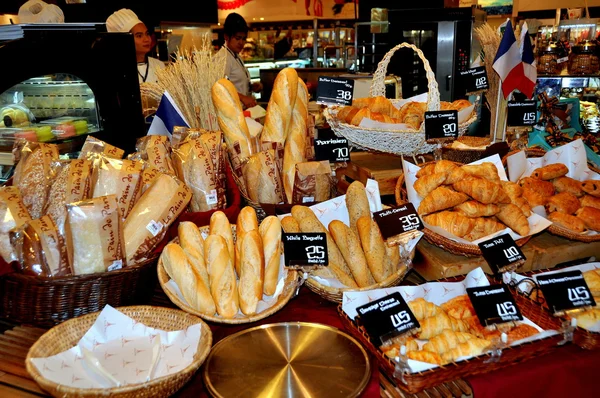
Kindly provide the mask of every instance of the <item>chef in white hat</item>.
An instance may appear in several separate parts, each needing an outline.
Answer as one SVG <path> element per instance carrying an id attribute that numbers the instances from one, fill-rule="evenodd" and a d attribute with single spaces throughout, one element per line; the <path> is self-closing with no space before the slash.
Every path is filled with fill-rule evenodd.
<path id="1" fill-rule="evenodd" d="M 137 63 L 139 83 L 150 82 L 158 82 L 156 71 L 165 67 L 164 63 L 156 58 L 146 56 L 152 50 L 152 42 L 150 34 L 146 26 L 137 16 L 132 10 L 123 8 L 117 11 L 108 17 L 106 24 L 108 32 L 130 32 L 134 35 Z"/>
<path id="2" fill-rule="evenodd" d="M 61 9 L 57 6 L 53 4 L 48 4 L 41 0 L 29 0 L 20 7 L 18 13 L 19 23 L 27 24 L 34 23 L 45 23 L 49 24 L 54 23 L 64 23 L 64 15 Z"/>

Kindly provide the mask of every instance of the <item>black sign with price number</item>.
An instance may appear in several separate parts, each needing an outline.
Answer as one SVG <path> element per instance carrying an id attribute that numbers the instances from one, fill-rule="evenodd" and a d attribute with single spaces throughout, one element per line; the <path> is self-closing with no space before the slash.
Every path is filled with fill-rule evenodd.
<path id="1" fill-rule="evenodd" d="M 388 239 L 391 237 L 415 230 L 422 230 L 424 226 L 415 209 L 414 205 L 411 202 L 396 208 L 388 209 L 373 213 L 373 217 L 380 229 L 384 239 Z"/>
<path id="2" fill-rule="evenodd" d="M 512 127 L 525 126 L 531 126 L 537 124 L 537 106 L 535 100 L 526 100 L 522 101 L 508 101 L 507 106 L 507 125 Z"/>
<path id="3" fill-rule="evenodd" d="M 504 234 L 478 244 L 484 258 L 494 273 L 504 272 L 505 268 L 514 264 L 524 262 L 526 258 L 512 237 L 508 234 Z"/>
<path id="4" fill-rule="evenodd" d="M 318 139 L 314 139 L 315 159 L 318 161 L 326 160 L 333 163 L 350 161 L 350 153 L 347 139 L 339 137 L 330 137 L 332 138 Z"/>
<path id="5" fill-rule="evenodd" d="M 322 266 L 328 265 L 328 258 L 326 233 L 283 233 L 282 236 L 284 247 L 284 264 L 289 267 Z"/>
<path id="6" fill-rule="evenodd" d="M 460 72 L 460 77 L 462 84 L 465 88 L 467 94 L 468 93 L 485 90 L 489 89 L 489 84 L 486 70 L 484 66 L 473 68 Z"/>
<path id="7" fill-rule="evenodd" d="M 595 301 L 583 276 L 582 272 L 578 270 L 555 273 L 550 275 L 541 275 L 536 277 L 539 286 L 549 307 L 553 313 L 558 315 L 568 310 L 584 307 L 596 306 Z"/>
<path id="8" fill-rule="evenodd" d="M 448 110 L 444 111 L 435 111 L 425 112 L 425 131 L 427 140 L 444 139 L 456 139 L 458 136 L 458 112 L 455 110 Z"/>
<path id="9" fill-rule="evenodd" d="M 478 317 L 481 325 L 486 326 L 499 323 L 503 323 L 522 320 L 523 318 L 509 289 L 504 283 L 500 285 L 495 285 L 467 288 L 467 293 Z"/>
<path id="10" fill-rule="evenodd" d="M 377 346 L 382 345 L 386 339 L 391 338 L 397 335 L 406 333 L 421 326 L 403 298 L 400 293 L 396 292 L 389 295 L 358 307 L 357 311 L 361 321 L 368 333 L 372 342 Z"/>
<path id="11" fill-rule="evenodd" d="M 352 105 L 352 100 L 354 85 L 354 80 L 334 77 L 322 76 L 318 77 L 317 94 L 317 103 L 320 104 L 345 105 Z"/>

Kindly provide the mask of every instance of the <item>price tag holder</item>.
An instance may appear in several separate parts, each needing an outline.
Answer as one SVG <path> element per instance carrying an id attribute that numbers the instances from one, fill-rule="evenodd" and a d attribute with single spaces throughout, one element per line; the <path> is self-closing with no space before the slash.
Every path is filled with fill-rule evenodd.
<path id="1" fill-rule="evenodd" d="M 534 126 L 537 122 L 537 105 L 535 100 L 526 100 L 522 101 L 508 101 L 507 106 L 508 106 L 507 115 L 507 125 L 512 127 L 527 126 Z"/>
<path id="2" fill-rule="evenodd" d="M 512 237 L 508 234 L 504 234 L 478 244 L 484 258 L 494 273 L 501 273 L 513 270 L 525 262 L 526 258 Z"/>
<path id="3" fill-rule="evenodd" d="M 587 307 L 595 307 L 596 303 L 583 276 L 582 272 L 578 270 L 574 270 L 546 275 L 537 276 L 537 282 L 549 307 L 556 316 L 564 315 L 565 311 L 577 309 L 583 309 Z"/>
<path id="4" fill-rule="evenodd" d="M 381 346 L 385 341 L 398 335 L 407 333 L 416 329 L 420 328 L 420 324 L 399 292 L 395 292 L 380 299 L 378 299 L 357 308 L 361 321 L 370 336 L 372 342 L 377 346 Z"/>
<path id="5" fill-rule="evenodd" d="M 350 161 L 350 153 L 347 139 L 340 137 L 330 137 L 332 138 L 320 139 L 314 139 L 315 159 L 318 161 L 326 160 L 332 163 L 345 162 Z"/>
<path id="6" fill-rule="evenodd" d="M 334 105 L 352 105 L 352 100 L 354 85 L 354 80 L 335 77 L 323 76 L 318 77 L 317 94 L 317 104 Z"/>
<path id="7" fill-rule="evenodd" d="M 425 129 L 426 139 L 439 141 L 444 140 L 452 140 L 458 138 L 458 112 L 455 110 L 446 110 L 444 111 L 435 111 L 425 112 Z"/>
<path id="8" fill-rule="evenodd" d="M 282 236 L 284 247 L 284 264 L 288 267 L 303 267 L 328 266 L 328 257 L 326 233 L 283 233 Z"/>
<path id="9" fill-rule="evenodd" d="M 489 85 L 486 68 L 483 66 L 473 68 L 460 72 L 460 77 L 462 81 L 463 86 L 465 87 L 466 93 L 471 93 L 486 90 L 489 88 Z"/>
<path id="10" fill-rule="evenodd" d="M 384 210 L 373 213 L 373 217 L 378 226 L 381 231 L 383 238 L 386 240 L 392 237 L 416 230 L 422 230 L 424 226 L 413 204 L 411 203 L 407 203 L 399 207 Z"/>
<path id="11" fill-rule="evenodd" d="M 478 317 L 483 326 L 522 320 L 523 318 L 509 289 L 504 283 L 500 285 L 495 285 L 467 288 L 467 293 Z"/>

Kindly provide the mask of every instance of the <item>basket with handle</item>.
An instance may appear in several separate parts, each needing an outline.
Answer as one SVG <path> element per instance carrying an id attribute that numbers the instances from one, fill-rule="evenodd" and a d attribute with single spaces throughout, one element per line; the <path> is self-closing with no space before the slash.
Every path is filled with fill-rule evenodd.
<path id="1" fill-rule="evenodd" d="M 345 137 L 351 145 L 360 149 L 377 151 L 403 155 L 411 155 L 431 152 L 435 149 L 435 145 L 427 143 L 423 123 L 418 131 L 412 130 L 387 130 L 383 131 L 379 129 L 360 127 L 341 122 L 337 118 L 337 113 L 341 108 L 337 106 L 331 106 L 326 109 L 324 114 L 333 131 L 339 136 Z M 423 63 L 428 83 L 427 111 L 435 111 L 440 110 L 440 95 L 435 75 L 422 51 L 412 44 L 406 43 L 401 43 L 390 50 L 380 62 L 374 75 L 370 91 L 370 97 L 385 96 L 385 86 L 384 82 L 389 62 L 396 51 L 402 48 L 409 48 L 416 52 Z M 473 114 L 467 121 L 459 125 L 459 135 L 464 134 L 470 124 L 474 122 L 477 117 Z M 390 100 L 395 106 L 402 100 Z"/>

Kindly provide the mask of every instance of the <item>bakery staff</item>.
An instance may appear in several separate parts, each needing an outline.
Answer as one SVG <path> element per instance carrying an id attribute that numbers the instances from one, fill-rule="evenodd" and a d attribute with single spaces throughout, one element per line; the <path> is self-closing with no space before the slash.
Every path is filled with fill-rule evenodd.
<path id="1" fill-rule="evenodd" d="M 244 108 L 248 108 L 256 106 L 256 101 L 250 91 L 259 92 L 263 86 L 259 83 L 251 83 L 249 72 L 246 68 L 244 63 L 239 54 L 245 45 L 249 29 L 243 17 L 236 13 L 230 13 L 227 17 L 224 24 L 224 28 L 225 46 L 219 51 L 227 51 L 227 56 L 225 74 L 226 78 L 231 81 L 236 88 L 241 102 Z"/>
<path id="2" fill-rule="evenodd" d="M 128 32 L 132 33 L 134 37 L 138 72 L 139 83 L 150 82 L 155 83 L 158 81 L 156 71 L 165 67 L 164 63 L 156 58 L 148 57 L 148 53 L 152 50 L 152 40 L 149 32 L 146 26 L 137 16 L 133 11 L 124 8 L 117 11 L 108 17 L 106 24 L 108 32 Z"/>

